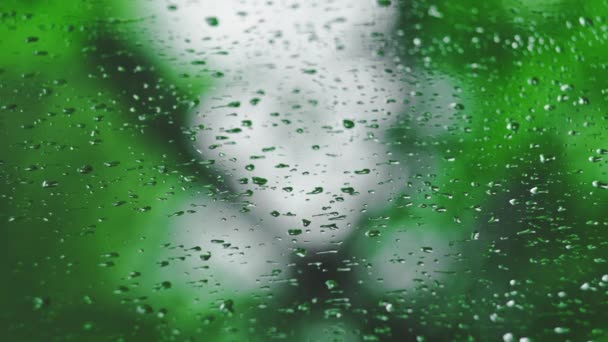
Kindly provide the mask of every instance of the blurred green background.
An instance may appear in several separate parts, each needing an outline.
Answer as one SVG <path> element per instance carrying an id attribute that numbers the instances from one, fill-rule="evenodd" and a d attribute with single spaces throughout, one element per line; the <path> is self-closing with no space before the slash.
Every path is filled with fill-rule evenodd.
<path id="1" fill-rule="evenodd" d="M 158 340 L 235 341 L 279 339 L 314 340 L 573 340 L 608 341 L 608 240 L 608 138 L 608 72 L 608 1 L 377 1 L 374 6 L 390 6 L 401 18 L 386 43 L 398 51 L 410 73 L 412 91 L 396 124 L 390 127 L 389 145 L 396 146 L 412 172 L 402 191 L 380 211 L 367 213 L 358 230 L 344 242 L 340 253 L 318 259 L 333 266 L 350 259 L 363 273 L 334 274 L 339 290 L 303 270 L 300 285 L 286 285 L 249 292 L 235 291 L 213 282 L 188 283 L 171 268 L 183 258 L 198 257 L 196 246 L 172 244 L 172 225 L 201 197 L 238 199 L 211 164 L 191 154 L 190 141 L 199 128 L 188 126 L 185 117 L 214 78 L 211 71 L 170 59 L 152 49 L 142 25 L 148 14 L 139 12 L 137 2 L 107 1 L 8 1 L 0 3 L 0 126 L 3 142 L 0 152 L 0 219 L 3 235 L 1 339 L 5 341 L 137 341 Z M 442 243 L 404 255 L 407 266 L 419 275 L 407 289 L 385 290 L 378 284 L 357 285 L 365 270 L 375 268 L 374 260 L 389 261 L 381 251 L 405 230 L 407 238 L 425 240 L 429 235 Z M 420 91 L 446 80 L 453 87 L 435 92 Z M 447 264 L 443 273 L 424 269 L 438 260 Z M 459 99 L 450 107 L 435 105 L 448 95 Z M 211 269 L 217 275 L 231 270 Z"/>

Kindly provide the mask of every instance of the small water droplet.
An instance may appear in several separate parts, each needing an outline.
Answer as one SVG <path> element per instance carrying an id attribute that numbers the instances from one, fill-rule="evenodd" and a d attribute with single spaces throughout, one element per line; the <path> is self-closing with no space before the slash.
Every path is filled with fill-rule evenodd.
<path id="1" fill-rule="evenodd" d="M 306 194 L 318 194 L 323 192 L 323 188 L 321 187 L 316 187 L 310 192 Z"/>
<path id="2" fill-rule="evenodd" d="M 252 177 L 252 182 L 255 184 L 260 185 L 264 185 L 268 182 L 267 179 L 260 177 Z"/>
<path id="3" fill-rule="evenodd" d="M 302 257 L 302 258 L 306 256 L 307 252 L 307 250 L 303 248 L 295 248 L 293 253 L 297 256 Z"/>
<path id="4" fill-rule="evenodd" d="M 210 259 L 211 257 L 211 252 L 207 251 L 209 252 L 206 252 L 200 255 L 200 259 L 204 261 L 206 261 Z"/>
<path id="5" fill-rule="evenodd" d="M 215 27 L 219 25 L 219 19 L 216 17 L 209 17 L 205 18 L 206 23 L 210 26 Z"/>
<path id="6" fill-rule="evenodd" d="M 370 172 L 370 170 L 368 169 L 364 169 L 360 170 L 356 170 L 355 173 L 356 174 L 362 175 L 363 174 L 369 174 Z"/>
<path id="7" fill-rule="evenodd" d="M 234 301 L 230 299 L 228 299 L 221 302 L 219 309 L 221 310 L 221 311 L 229 313 L 233 313 L 234 311 Z"/>
<path id="8" fill-rule="evenodd" d="M 44 180 L 42 183 L 42 187 L 45 188 L 57 187 L 58 186 L 58 182 L 56 181 L 48 180 Z"/>
<path id="9" fill-rule="evenodd" d="M 333 280 L 327 280 L 325 283 L 327 289 L 331 290 L 337 288 L 338 284 L 337 281 Z"/>
<path id="10" fill-rule="evenodd" d="M 372 230 L 368 231 L 364 234 L 368 237 L 377 237 L 381 235 L 381 232 L 378 230 Z"/>

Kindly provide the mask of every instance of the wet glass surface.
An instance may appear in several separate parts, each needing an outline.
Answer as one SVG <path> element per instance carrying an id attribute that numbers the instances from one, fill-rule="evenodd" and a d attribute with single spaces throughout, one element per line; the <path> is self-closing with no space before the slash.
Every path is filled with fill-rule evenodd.
<path id="1" fill-rule="evenodd" d="M 0 150 L 0 218 L 3 235 L 2 341 L 264 341 L 277 338 L 301 341 L 434 341 L 468 340 L 539 341 L 608 341 L 608 299 L 607 234 L 608 218 L 607 69 L 608 5 L 605 1 L 461 1 L 457 2 L 310 0 L 103 1 L 10 1 L 0 4 L 0 122 L 3 146 Z"/>

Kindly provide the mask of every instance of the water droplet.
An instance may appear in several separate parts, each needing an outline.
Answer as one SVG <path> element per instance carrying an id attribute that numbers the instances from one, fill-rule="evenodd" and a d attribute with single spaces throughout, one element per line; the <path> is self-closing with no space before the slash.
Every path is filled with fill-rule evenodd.
<path id="1" fill-rule="evenodd" d="M 139 314 L 150 314 L 153 312 L 153 308 L 150 305 L 146 304 L 140 304 L 136 306 L 136 312 Z"/>
<path id="2" fill-rule="evenodd" d="M 325 283 L 327 289 L 331 290 L 337 288 L 338 284 L 337 281 L 333 280 L 327 280 Z"/>
<path id="3" fill-rule="evenodd" d="M 42 187 L 45 188 L 57 187 L 58 186 L 58 182 L 56 181 L 48 180 L 44 180 L 42 183 Z"/>
<path id="4" fill-rule="evenodd" d="M 78 172 L 82 174 L 87 174 L 93 171 L 93 167 L 89 165 L 83 165 L 77 169 Z"/>
<path id="5" fill-rule="evenodd" d="M 323 188 L 321 187 L 315 187 L 312 191 L 307 193 L 308 194 L 318 194 L 323 192 Z"/>
<path id="6" fill-rule="evenodd" d="M 234 313 L 234 301 L 230 299 L 229 299 L 222 301 L 219 308 L 221 311 L 229 313 Z"/>
<path id="7" fill-rule="evenodd" d="M 354 188 L 350 187 L 345 187 L 340 190 L 344 193 L 346 193 L 350 195 L 355 195 L 356 193 Z"/>
<path id="8" fill-rule="evenodd" d="M 49 298 L 34 297 L 32 298 L 33 308 L 35 310 L 39 310 L 48 306 L 49 306 L 50 302 Z"/>
<path id="9" fill-rule="evenodd" d="M 297 256 L 302 257 L 302 258 L 306 256 L 307 252 L 307 250 L 303 248 L 295 248 L 293 252 L 293 254 Z"/>
<path id="10" fill-rule="evenodd" d="M 264 185 L 268 182 L 267 179 L 260 177 L 252 177 L 252 182 L 255 184 L 260 185 Z"/>
<path id="11" fill-rule="evenodd" d="M 216 17 L 209 17 L 205 18 L 206 23 L 210 26 L 215 27 L 219 25 L 219 19 Z"/>
<path id="12" fill-rule="evenodd" d="M 381 235 L 381 232 L 378 230 L 372 230 L 368 231 L 364 234 L 368 237 L 377 237 Z"/>

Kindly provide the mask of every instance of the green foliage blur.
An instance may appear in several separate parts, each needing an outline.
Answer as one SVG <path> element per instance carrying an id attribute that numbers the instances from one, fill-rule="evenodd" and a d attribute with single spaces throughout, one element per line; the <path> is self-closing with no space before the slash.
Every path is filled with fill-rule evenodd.
<path id="1" fill-rule="evenodd" d="M 510 335 L 538 340 L 608 340 L 608 248 L 607 106 L 608 92 L 608 2 L 602 0 L 574 1 L 378 1 L 378 6 L 392 6 L 400 15 L 400 23 L 387 43 L 398 50 L 413 76 L 411 98 L 401 99 L 406 105 L 398 124 L 390 128 L 391 141 L 411 164 L 411 179 L 383 211 L 368 213 L 358 232 L 344 243 L 348 255 L 370 260 L 399 232 L 406 230 L 409 238 L 439 237 L 451 263 L 440 281 L 423 271 L 414 288 L 402 291 L 354 291 L 348 294 L 355 305 L 340 318 L 324 308 L 309 310 L 311 300 L 294 288 L 275 294 L 240 293 L 216 296 L 213 291 L 163 283 L 172 274 L 159 266 L 165 243 L 172 238 L 172 222 L 188 202 L 228 192 L 223 176 L 192 154 L 188 143 L 198 128 L 187 126 L 185 118 L 213 79 L 208 74 L 177 63 L 152 51 L 139 26 L 147 15 L 138 12 L 134 1 L 3 1 L 0 5 L 0 124 L 3 146 L 0 151 L 0 219 L 3 235 L 1 341 L 142 341 L 157 340 L 236 341 L 292 338 L 305 340 L 302 333 L 318 325 L 331 327 L 331 340 L 507 340 Z M 446 81 L 452 87 L 432 93 L 415 91 Z M 459 100 L 448 107 L 434 106 L 446 93 Z M 371 230 L 383 231 L 376 240 L 364 235 Z"/>

